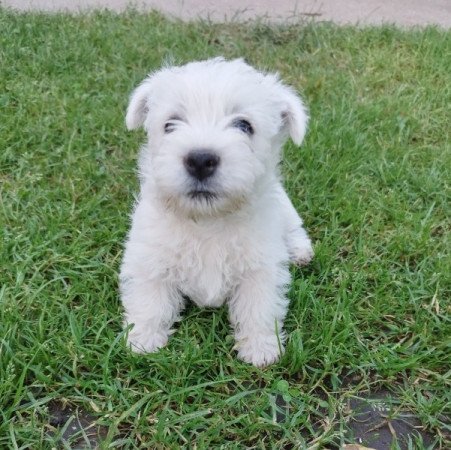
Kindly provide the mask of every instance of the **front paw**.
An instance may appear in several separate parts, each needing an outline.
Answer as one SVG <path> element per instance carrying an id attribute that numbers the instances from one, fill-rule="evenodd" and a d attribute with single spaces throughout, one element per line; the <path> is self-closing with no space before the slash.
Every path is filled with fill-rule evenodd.
<path id="1" fill-rule="evenodd" d="M 251 338 L 245 338 L 236 343 L 236 347 L 238 350 L 238 358 L 257 367 L 264 367 L 274 363 L 279 360 L 284 350 L 282 343 L 278 339 L 276 335 L 269 336 L 263 335 L 265 336 L 255 336 Z"/>
<path id="2" fill-rule="evenodd" d="M 169 332 L 160 331 L 158 332 L 152 332 L 148 330 L 140 330 L 135 327 L 129 333 L 127 339 L 127 344 L 133 352 L 138 353 L 150 353 L 155 352 L 166 345 L 168 341 Z"/>
<path id="3" fill-rule="evenodd" d="M 314 251 L 310 239 L 305 239 L 290 248 L 290 261 L 295 264 L 301 267 L 306 265 L 312 260 L 314 255 Z"/>

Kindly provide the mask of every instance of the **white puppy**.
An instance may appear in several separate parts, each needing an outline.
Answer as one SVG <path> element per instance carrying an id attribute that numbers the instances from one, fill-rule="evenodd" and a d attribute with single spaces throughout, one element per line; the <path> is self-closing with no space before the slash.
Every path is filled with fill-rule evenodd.
<path id="1" fill-rule="evenodd" d="M 148 134 L 148 141 L 142 150 L 140 161 L 141 188 L 125 250 L 120 276 L 120 284 L 126 324 L 134 324 L 128 335 L 129 346 L 136 352 L 153 352 L 167 343 L 173 323 L 178 320 L 187 297 L 200 306 L 218 307 L 227 302 L 240 358 L 259 367 L 277 361 L 283 348 L 283 321 L 289 304 L 284 292 L 290 280 L 288 260 L 305 265 L 313 256 L 312 246 L 300 219 L 281 185 L 278 167 L 283 143 L 289 135 L 296 144 L 300 144 L 304 136 L 308 119 L 303 104 L 294 91 L 280 82 L 277 75 L 258 72 L 240 59 L 231 61 L 215 58 L 178 67 L 166 67 L 151 75 L 132 93 L 126 116 L 127 128 L 133 129 L 143 126 Z"/>

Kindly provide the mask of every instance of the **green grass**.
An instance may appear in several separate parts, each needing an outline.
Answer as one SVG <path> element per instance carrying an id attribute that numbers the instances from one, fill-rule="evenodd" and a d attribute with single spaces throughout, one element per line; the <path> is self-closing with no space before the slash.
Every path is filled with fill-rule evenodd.
<path id="1" fill-rule="evenodd" d="M 434 448 L 445 448 L 450 425 L 450 201 L 451 33 L 434 29 L 403 31 L 392 28 L 339 28 L 328 24 L 272 28 L 258 23 L 251 26 L 171 23 L 158 15 L 139 15 L 131 12 L 121 16 L 106 13 L 75 17 L 59 15 L 16 14 L 0 9 L 0 186 L 0 448 L 61 448 L 49 422 L 49 409 L 56 401 L 96 416 L 105 433 L 104 448 L 275 448 L 333 447 L 344 443 L 349 399 L 384 387 L 391 390 L 396 408 L 412 412 L 435 438 Z M 121 311 L 117 287 L 117 272 L 137 183 L 135 175 L 136 155 L 144 133 L 127 133 L 123 122 L 129 91 L 150 71 L 167 59 L 180 63 L 216 55 L 242 56 L 258 67 L 279 71 L 284 79 L 301 91 L 311 112 L 311 128 L 301 150 L 288 143 L 285 152 L 286 187 L 315 242 L 316 258 L 306 270 L 294 269 L 286 329 L 289 337 L 286 354 L 280 363 L 262 371 L 236 360 L 226 309 L 203 310 L 190 306 L 168 347 L 156 354 L 137 357 L 126 350 L 121 334 Z M 424 448 L 416 437 L 412 448 Z"/>

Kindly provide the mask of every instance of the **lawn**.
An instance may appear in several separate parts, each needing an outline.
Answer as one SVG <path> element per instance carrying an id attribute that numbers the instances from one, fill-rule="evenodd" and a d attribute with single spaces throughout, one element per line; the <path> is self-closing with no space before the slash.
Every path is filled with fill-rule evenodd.
<path id="1" fill-rule="evenodd" d="M 310 24 L 272 28 L 261 23 L 250 25 L 169 22 L 158 15 L 100 13 L 75 17 L 59 15 L 15 14 L 0 8 L 0 448 L 70 448 L 78 440 L 100 440 L 102 448 L 335 448 L 358 439 L 352 431 L 356 399 L 380 399 L 384 424 L 393 434 L 392 448 L 448 448 L 450 428 L 451 316 L 450 250 L 451 94 L 451 33 L 434 29 L 403 31 L 390 27 L 363 29 Z M 217 55 L 244 57 L 259 68 L 279 71 L 283 79 L 301 92 L 311 112 L 310 130 L 301 149 L 287 143 L 283 167 L 288 191 L 315 243 L 316 259 L 305 269 L 294 268 L 287 322 L 287 351 L 280 363 L 263 370 L 236 360 L 226 308 L 203 310 L 189 306 L 168 347 L 153 355 L 131 355 L 123 341 L 117 274 L 137 185 L 135 169 L 138 149 L 145 134 L 125 131 L 124 112 L 131 89 L 151 70 L 168 60 L 180 63 Z M 411 433 L 404 444 L 395 426 L 414 418 L 423 436 Z M 69 432 L 78 421 L 82 426 L 77 435 Z"/>

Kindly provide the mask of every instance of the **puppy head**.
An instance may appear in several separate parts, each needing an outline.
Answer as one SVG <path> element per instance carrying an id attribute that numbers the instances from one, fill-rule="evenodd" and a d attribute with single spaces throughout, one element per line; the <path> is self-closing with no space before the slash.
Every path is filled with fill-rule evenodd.
<path id="1" fill-rule="evenodd" d="M 241 60 L 226 61 L 220 58 L 190 63 L 184 66 L 164 68 L 150 76 L 132 93 L 126 116 L 126 125 L 130 130 L 143 126 L 148 133 L 148 144 L 144 147 L 140 167 L 142 178 L 156 188 L 156 192 L 169 207 L 190 215 L 212 215 L 232 212 L 256 196 L 266 183 L 271 182 L 276 175 L 281 145 L 288 136 L 298 145 L 302 142 L 306 129 L 308 118 L 303 104 L 294 91 L 280 82 L 277 75 L 258 72 Z"/>

